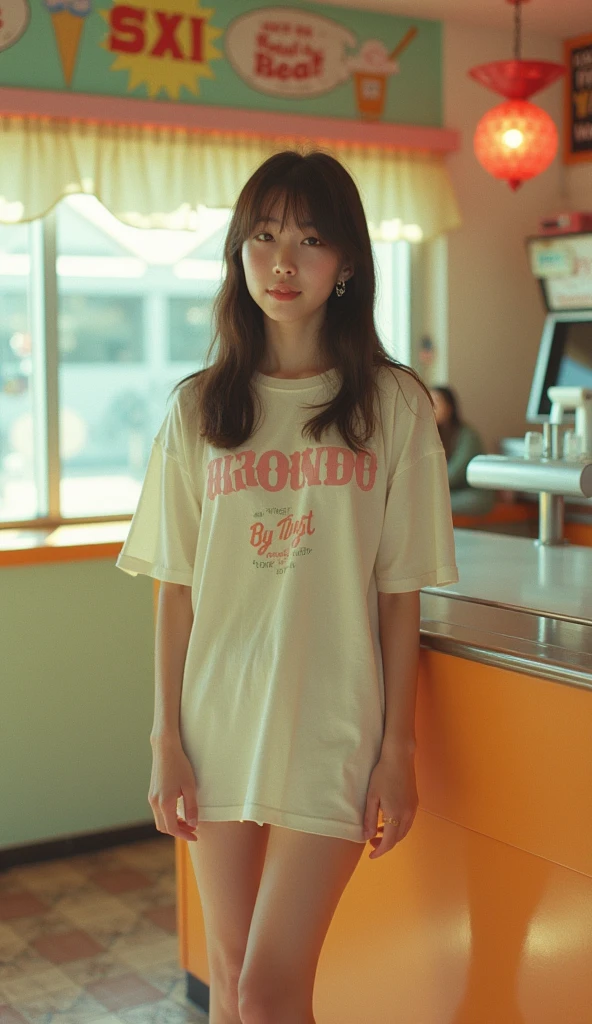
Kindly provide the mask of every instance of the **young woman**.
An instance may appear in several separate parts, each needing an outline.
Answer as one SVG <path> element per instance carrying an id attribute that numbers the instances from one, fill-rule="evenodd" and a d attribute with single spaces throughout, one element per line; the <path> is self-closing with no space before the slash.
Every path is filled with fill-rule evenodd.
<path id="1" fill-rule="evenodd" d="M 491 510 L 495 502 L 495 492 L 491 490 L 477 489 L 470 486 L 467 481 L 467 468 L 471 460 L 485 451 L 479 433 L 461 418 L 456 393 L 448 386 L 438 386 L 431 389 L 437 426 L 446 456 L 448 478 L 451 495 L 451 508 L 453 513 L 484 514 Z"/>
<path id="2" fill-rule="evenodd" d="M 158 831 L 188 840 L 205 920 L 210 973 L 210 1024 L 311 1024 L 313 984 L 321 948 L 341 895 L 370 839 L 373 859 L 392 849 L 409 832 L 416 810 L 414 712 L 419 643 L 419 591 L 423 586 L 457 581 L 446 463 L 429 393 L 415 373 L 386 354 L 374 325 L 375 274 L 368 230 L 357 186 L 340 163 L 327 154 L 285 151 L 270 157 L 246 183 L 233 210 L 225 247 L 226 275 L 216 300 L 216 361 L 176 384 L 170 409 L 155 437 L 142 492 L 117 566 L 132 574 L 145 573 L 161 580 L 156 633 L 156 704 L 152 735 L 153 767 L 149 798 Z"/>

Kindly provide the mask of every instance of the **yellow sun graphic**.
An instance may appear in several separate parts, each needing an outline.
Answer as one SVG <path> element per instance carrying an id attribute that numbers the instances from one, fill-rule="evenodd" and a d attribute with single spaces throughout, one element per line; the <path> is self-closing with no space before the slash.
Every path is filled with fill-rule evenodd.
<path id="1" fill-rule="evenodd" d="M 107 35 L 100 45 L 115 57 L 110 70 L 125 70 L 129 72 L 128 87 L 130 91 L 144 84 L 150 96 L 156 96 L 161 90 L 177 101 L 181 86 L 199 96 L 199 78 L 215 78 L 214 73 L 208 62 L 224 56 L 212 43 L 223 34 L 223 30 L 207 24 L 215 10 L 200 7 L 200 0 L 136 0 L 135 4 L 114 3 L 111 9 L 99 12 L 108 25 Z"/>

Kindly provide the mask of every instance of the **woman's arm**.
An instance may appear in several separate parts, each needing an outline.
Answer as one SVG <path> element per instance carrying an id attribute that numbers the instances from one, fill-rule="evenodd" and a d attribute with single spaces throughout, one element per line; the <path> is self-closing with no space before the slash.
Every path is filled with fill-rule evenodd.
<path id="1" fill-rule="evenodd" d="M 379 628 L 385 688 L 385 724 L 381 755 L 381 759 L 415 753 L 415 713 L 420 641 L 420 591 L 401 593 L 378 593 Z"/>
<path id="2" fill-rule="evenodd" d="M 179 719 L 183 674 L 190 634 L 194 619 L 191 598 L 191 586 L 161 582 L 159 591 L 155 643 L 155 698 L 154 721 L 150 737 L 151 743 L 167 741 L 180 742 L 180 724 Z"/>

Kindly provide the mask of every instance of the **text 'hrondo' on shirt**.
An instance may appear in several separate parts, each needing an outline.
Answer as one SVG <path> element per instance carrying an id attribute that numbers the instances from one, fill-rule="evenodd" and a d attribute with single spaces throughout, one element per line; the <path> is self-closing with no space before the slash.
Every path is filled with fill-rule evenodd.
<path id="1" fill-rule="evenodd" d="M 375 452 L 364 452 L 354 453 L 350 448 L 338 446 L 320 446 L 293 452 L 288 456 L 275 448 L 258 455 L 252 449 L 210 460 L 207 466 L 207 496 L 212 499 L 218 496 L 253 488 L 260 488 L 269 492 L 281 491 L 288 486 L 295 491 L 314 486 L 344 486 L 353 482 L 361 491 L 370 491 L 374 486 L 377 468 L 377 458 Z"/>

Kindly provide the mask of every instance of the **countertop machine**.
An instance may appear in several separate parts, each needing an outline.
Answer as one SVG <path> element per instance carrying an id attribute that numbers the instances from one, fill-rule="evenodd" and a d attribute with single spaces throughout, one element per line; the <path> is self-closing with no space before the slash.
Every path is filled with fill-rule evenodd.
<path id="1" fill-rule="evenodd" d="M 467 467 L 467 481 L 474 487 L 511 490 L 539 495 L 539 537 L 535 543 L 545 545 L 563 544 L 564 501 L 592 505 L 592 338 L 592 232 L 568 233 L 530 237 L 526 241 L 532 271 L 539 283 L 547 312 L 529 397 L 526 420 L 532 425 L 542 424 L 543 430 L 528 431 L 524 438 L 506 438 L 500 445 L 502 454 L 476 456 Z"/>

